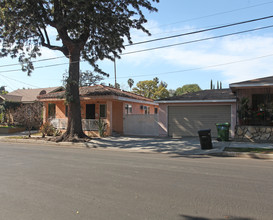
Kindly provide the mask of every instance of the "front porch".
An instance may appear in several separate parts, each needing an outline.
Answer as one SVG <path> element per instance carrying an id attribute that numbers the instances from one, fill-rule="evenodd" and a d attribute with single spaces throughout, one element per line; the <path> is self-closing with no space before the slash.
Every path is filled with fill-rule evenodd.
<path id="1" fill-rule="evenodd" d="M 98 131 L 98 124 L 97 124 L 99 120 L 97 119 L 82 119 L 82 127 L 83 131 Z M 67 126 L 68 119 L 66 118 L 55 118 L 50 120 L 49 120 L 52 125 L 56 128 L 60 130 L 66 130 Z M 102 120 L 106 123 L 107 123 L 107 120 L 105 119 Z"/>
<path id="2" fill-rule="evenodd" d="M 237 98 L 237 120 L 235 134 L 235 139 L 240 141 L 263 142 L 273 142 L 273 86 L 265 83 L 258 84 L 254 82 L 255 83 L 246 83 L 230 84 L 232 90 L 235 94 Z"/>

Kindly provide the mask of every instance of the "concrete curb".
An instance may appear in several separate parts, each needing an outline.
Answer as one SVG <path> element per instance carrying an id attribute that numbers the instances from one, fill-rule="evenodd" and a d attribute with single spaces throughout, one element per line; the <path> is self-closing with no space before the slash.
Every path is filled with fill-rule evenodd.
<path id="1" fill-rule="evenodd" d="M 222 152 L 218 153 L 212 153 L 208 155 L 214 156 L 231 157 L 249 158 L 256 159 L 273 159 L 273 154 L 254 153 L 240 152 Z"/>
<path id="2" fill-rule="evenodd" d="M 107 149 L 116 151 L 119 150 L 133 152 L 148 152 L 155 153 L 155 151 L 152 151 L 148 149 L 134 148 L 117 148 L 118 146 L 117 145 L 109 147 L 104 148 L 95 143 L 86 142 L 82 143 L 81 141 L 80 143 L 74 142 L 76 143 L 70 142 L 55 142 L 43 140 L 27 139 L 11 139 L 3 137 L 0 140 L 2 142 L 18 143 L 39 144 L 54 146 L 63 147 L 82 148 L 86 148 L 103 149 L 101 150 Z M 223 152 L 205 152 L 189 154 L 185 153 L 180 155 L 203 155 L 223 157 L 239 157 L 243 158 L 262 159 L 273 159 L 273 154 L 254 153 L 232 152 L 223 151 L 225 147 L 222 147 L 220 150 Z M 165 153 L 163 152 L 157 151 L 157 153 Z M 179 152 L 175 152 L 173 153 L 178 153 L 179 155 Z"/>

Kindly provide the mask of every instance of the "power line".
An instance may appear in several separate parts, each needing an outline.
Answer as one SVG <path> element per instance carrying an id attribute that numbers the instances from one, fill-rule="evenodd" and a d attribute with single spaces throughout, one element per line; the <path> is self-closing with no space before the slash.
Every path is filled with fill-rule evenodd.
<path id="1" fill-rule="evenodd" d="M 198 17 L 184 20 L 171 23 L 167 24 L 164 24 L 156 27 L 152 27 L 149 29 L 153 29 L 154 28 L 167 26 L 175 24 L 182 23 L 195 20 L 199 20 L 205 18 L 211 17 L 224 14 L 231 13 L 233 12 L 247 9 L 261 6 L 269 4 L 272 4 L 273 2 L 273 1 L 269 1 L 271 2 L 267 2 L 254 5 L 246 7 L 244 7 L 232 10 L 221 12 L 216 13 L 208 15 Z"/>
<path id="2" fill-rule="evenodd" d="M 194 34 L 206 32 L 214 30 L 221 29 L 233 26 L 249 23 L 259 21 L 273 18 L 273 15 L 269 16 L 264 17 L 248 20 L 234 23 L 210 28 L 200 30 L 186 33 L 175 35 L 159 38 L 149 40 L 138 42 L 132 44 L 124 45 L 127 46 L 132 46 L 147 43 L 163 40 L 180 37 L 183 36 L 193 35 Z"/>
<path id="3" fill-rule="evenodd" d="M 58 57 L 47 58 L 43 59 L 34 61 L 31 62 L 34 63 L 46 61 L 57 59 L 63 58 L 66 56 L 60 56 Z M 19 63 L 15 63 L 17 64 L 10 64 L 4 65 L 0 65 L 0 69 L 2 67 L 6 67 L 13 66 L 22 65 Z"/>
<path id="4" fill-rule="evenodd" d="M 68 63 L 64 63 L 54 64 L 42 66 L 35 67 L 35 69 L 39 69 L 43 68 L 52 67 L 64 65 L 67 65 L 72 63 L 85 62 L 83 61 L 73 61 L 75 62 Z M 21 69 L 12 69 L 14 70 L 0 71 L 0 73 L 14 72 L 21 71 L 23 70 Z"/>
<path id="5" fill-rule="evenodd" d="M 38 88 L 38 87 L 24 82 L 19 80 L 8 77 L 2 74 L 0 74 L 0 76 L 1 76 L 8 79 L 22 83 L 26 85 Z"/>
<path id="6" fill-rule="evenodd" d="M 251 29 L 243 31 L 235 32 L 227 34 L 215 36 L 213 37 L 204 38 L 196 40 L 188 41 L 180 43 L 166 45 L 164 46 L 155 47 L 141 50 L 134 51 L 121 54 L 119 55 L 126 55 L 149 51 L 154 50 L 166 48 L 175 46 L 187 44 L 199 42 L 208 40 L 220 38 L 235 35 L 245 33 L 261 30 L 273 27 L 273 25 L 269 25 L 269 26 L 260 27 L 260 28 Z"/>
<path id="7" fill-rule="evenodd" d="M 154 76 L 155 75 L 162 75 L 174 73 L 187 72 L 192 71 L 205 69 L 218 67 L 221 66 L 230 65 L 238 63 L 247 62 L 259 59 L 261 59 L 273 56 L 273 54 L 267 54 L 269 55 L 265 55 L 257 57 L 246 59 L 235 61 L 220 64 L 216 64 L 203 67 L 194 68 L 181 70 L 165 72 L 153 74 L 145 74 L 133 76 L 134 77 Z M 124 77 L 118 77 L 121 78 L 128 78 L 128 76 Z M 110 78 L 108 79 L 112 79 L 114 78 Z"/>

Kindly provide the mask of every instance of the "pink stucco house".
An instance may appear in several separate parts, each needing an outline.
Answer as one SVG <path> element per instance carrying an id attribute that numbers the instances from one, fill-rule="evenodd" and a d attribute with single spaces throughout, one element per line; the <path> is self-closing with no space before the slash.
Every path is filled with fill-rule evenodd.
<path id="1" fill-rule="evenodd" d="M 95 121 L 101 118 L 107 123 L 107 135 L 118 134 L 127 134 L 127 123 L 124 122 L 128 115 L 146 115 L 146 116 L 158 114 L 158 104 L 151 99 L 129 92 L 102 85 L 94 85 L 96 86 L 82 87 L 80 89 L 81 113 L 83 130 L 88 135 L 93 136 L 97 136 L 97 126 Z M 67 113 L 68 109 L 65 103 L 65 91 L 59 91 L 61 92 L 50 93 L 38 96 L 38 100 L 44 103 L 44 122 L 49 121 L 56 127 L 65 131 L 67 124 Z M 136 135 L 140 132 L 139 129 L 135 131 Z M 138 120 L 133 122 L 137 124 Z"/>

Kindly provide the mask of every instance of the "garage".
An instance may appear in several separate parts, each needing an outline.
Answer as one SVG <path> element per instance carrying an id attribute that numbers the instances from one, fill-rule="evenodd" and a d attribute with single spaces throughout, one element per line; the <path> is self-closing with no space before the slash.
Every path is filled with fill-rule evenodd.
<path id="1" fill-rule="evenodd" d="M 230 131 L 230 137 L 234 137 L 234 134 L 236 122 L 236 97 L 230 89 L 216 89 L 214 90 L 203 90 L 196 92 L 188 93 L 178 96 L 169 97 L 164 99 L 158 100 L 159 106 L 159 136 L 165 137 L 167 136 L 177 138 L 190 137 L 194 137 L 198 136 L 198 130 L 211 129 L 212 133 L 212 137 L 217 137 L 216 123 L 223 123 L 228 122 L 231 124 Z"/>
<path id="2" fill-rule="evenodd" d="M 213 137 L 217 136 L 217 132 L 215 124 L 218 123 L 222 123 L 227 122 L 231 123 L 231 105 L 210 105 L 206 106 L 168 106 L 168 136 L 175 137 L 198 136 L 198 130 L 205 129 L 211 129 Z"/>

